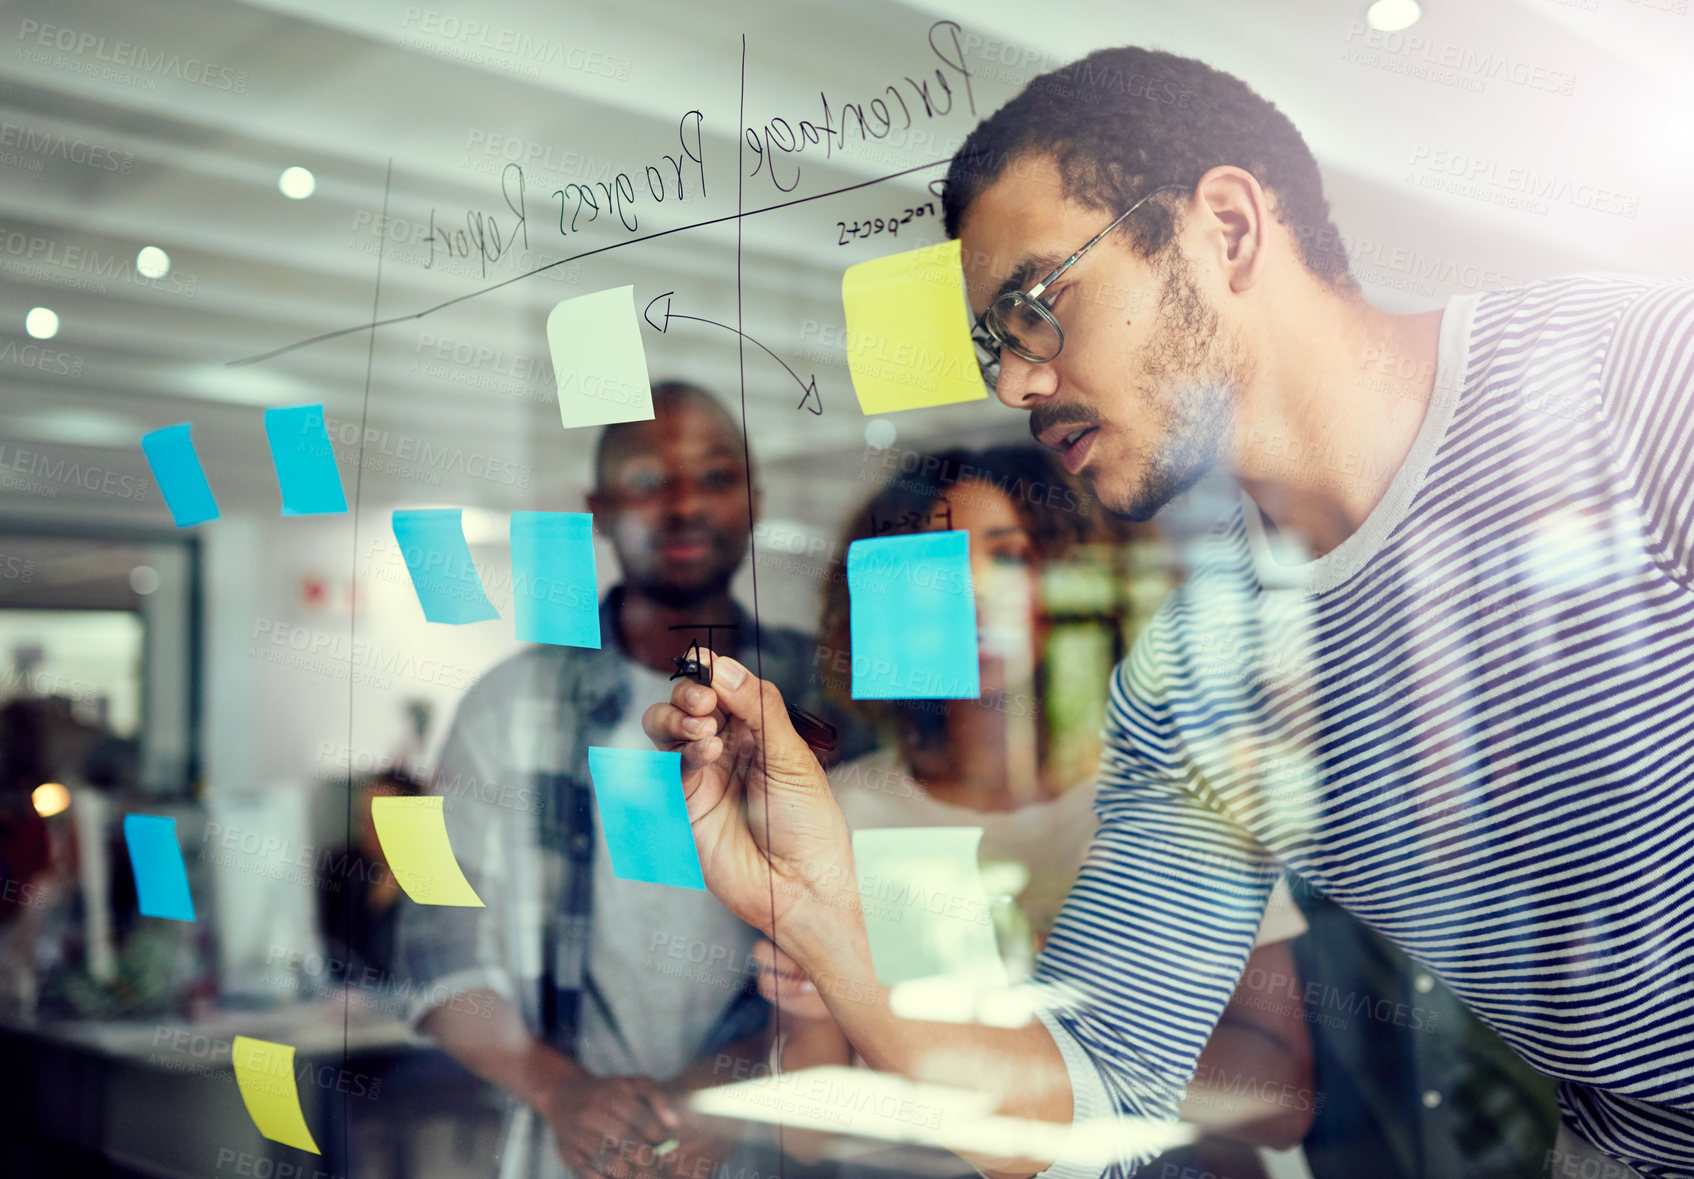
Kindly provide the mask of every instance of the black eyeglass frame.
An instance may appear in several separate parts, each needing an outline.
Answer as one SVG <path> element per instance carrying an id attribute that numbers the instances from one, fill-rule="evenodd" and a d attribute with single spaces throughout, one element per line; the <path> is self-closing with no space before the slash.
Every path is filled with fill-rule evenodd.
<path id="1" fill-rule="evenodd" d="M 1150 191 L 1140 198 L 1113 221 L 1032 287 L 1004 292 L 995 298 L 973 324 L 971 337 L 974 344 L 993 357 L 992 361 L 979 358 L 979 366 L 990 389 L 998 386 L 1000 348 L 1009 348 L 1021 358 L 1031 363 L 1048 363 L 1057 357 L 1063 347 L 1064 332 L 1055 315 L 1040 299 L 1045 290 L 1141 206 L 1161 192 L 1188 190 L 1182 185 L 1164 185 Z M 1004 328 L 1005 312 L 1020 306 L 1028 307 L 1052 328 L 1059 342 L 1050 355 L 1039 355 L 1022 346 L 1015 335 Z"/>

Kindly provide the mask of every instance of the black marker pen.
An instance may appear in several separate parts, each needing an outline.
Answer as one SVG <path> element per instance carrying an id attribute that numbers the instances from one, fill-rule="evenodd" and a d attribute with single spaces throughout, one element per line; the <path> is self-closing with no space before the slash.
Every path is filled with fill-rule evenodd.
<path id="1" fill-rule="evenodd" d="M 837 743 L 836 729 L 825 721 L 789 702 L 786 706 L 786 712 L 796 731 L 813 751 L 826 753 L 834 750 Z M 711 675 L 709 662 L 697 658 L 681 656 L 672 658 L 678 672 L 672 678 L 690 678 L 704 686 L 711 686 Z"/>

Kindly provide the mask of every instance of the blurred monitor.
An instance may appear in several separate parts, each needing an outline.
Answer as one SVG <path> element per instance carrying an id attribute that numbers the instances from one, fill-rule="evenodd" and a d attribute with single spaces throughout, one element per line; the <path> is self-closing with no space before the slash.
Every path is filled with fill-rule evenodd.
<path id="1" fill-rule="evenodd" d="M 299 962 L 322 961 L 323 943 L 318 921 L 318 892 L 329 884 L 323 870 L 323 849 L 310 841 L 308 816 L 310 791 L 303 784 L 289 783 L 246 792 L 218 791 L 208 801 L 206 830 L 199 854 L 212 886 L 219 942 L 220 996 L 225 1002 L 264 1004 L 297 998 L 314 973 L 298 969 Z"/>

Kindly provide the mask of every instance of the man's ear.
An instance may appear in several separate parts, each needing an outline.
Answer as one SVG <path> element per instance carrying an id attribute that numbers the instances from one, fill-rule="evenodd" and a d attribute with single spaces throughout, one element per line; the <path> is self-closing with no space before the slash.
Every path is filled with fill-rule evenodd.
<path id="1" fill-rule="evenodd" d="M 754 484 L 752 489 L 749 527 L 761 521 L 762 513 L 763 493 L 761 484 Z"/>
<path id="2" fill-rule="evenodd" d="M 602 525 L 603 518 L 609 510 L 609 505 L 603 495 L 594 489 L 585 494 L 585 505 L 592 517 L 594 530 L 605 536 L 605 531 Z"/>
<path id="3" fill-rule="evenodd" d="M 1196 185 L 1195 196 L 1201 215 L 1196 227 L 1200 235 L 1198 250 L 1214 253 L 1218 266 L 1234 291 L 1245 291 L 1259 280 L 1267 256 L 1266 237 L 1272 216 L 1269 197 L 1252 174 L 1239 167 L 1227 165 L 1210 169 Z"/>

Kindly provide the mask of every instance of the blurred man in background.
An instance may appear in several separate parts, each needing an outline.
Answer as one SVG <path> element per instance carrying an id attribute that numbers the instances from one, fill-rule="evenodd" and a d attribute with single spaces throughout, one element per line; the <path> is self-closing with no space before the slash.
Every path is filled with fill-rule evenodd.
<path id="1" fill-rule="evenodd" d="M 719 1054 L 761 1057 L 769 1010 L 754 986 L 750 954 L 756 934 L 707 893 L 615 878 L 597 819 L 587 760 L 589 747 L 650 748 L 639 724 L 645 707 L 670 695 L 678 657 L 707 633 L 672 628 L 711 625 L 719 649 L 734 650 L 800 699 L 814 658 L 815 642 L 801 633 L 757 624 L 730 595 L 730 583 L 746 555 L 757 500 L 742 430 L 714 397 L 696 386 L 671 381 L 653 388 L 654 419 L 610 426 L 599 439 L 588 508 L 617 555 L 622 578 L 600 605 L 602 649 L 536 645 L 498 665 L 472 689 L 460 707 L 436 773 L 456 853 L 486 909 L 407 905 L 400 954 L 421 996 L 412 1019 L 457 1059 L 523 1102 L 508 1130 L 501 1175 L 559 1175 L 561 1161 L 580 1179 L 688 1172 L 727 1149 L 703 1127 L 685 1124 L 676 1095 Z"/>

